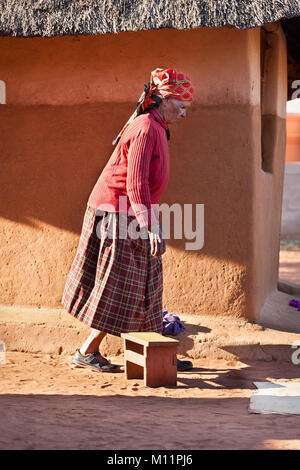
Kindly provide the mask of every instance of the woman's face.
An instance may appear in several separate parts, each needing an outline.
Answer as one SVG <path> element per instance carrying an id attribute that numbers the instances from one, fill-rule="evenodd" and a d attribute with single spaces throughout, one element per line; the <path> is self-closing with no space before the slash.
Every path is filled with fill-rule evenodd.
<path id="1" fill-rule="evenodd" d="M 162 100 L 159 110 L 168 124 L 172 124 L 177 122 L 181 120 L 182 118 L 186 117 L 186 113 L 187 109 L 191 106 L 191 102 L 187 101 L 182 101 L 177 99 L 171 98 L 167 98 Z"/>

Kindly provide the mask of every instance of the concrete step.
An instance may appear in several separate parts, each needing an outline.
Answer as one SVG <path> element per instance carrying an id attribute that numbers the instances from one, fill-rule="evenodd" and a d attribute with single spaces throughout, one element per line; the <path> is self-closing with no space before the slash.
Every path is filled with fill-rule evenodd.
<path id="1" fill-rule="evenodd" d="M 258 360 L 263 361 L 290 361 L 298 341 L 300 349 L 300 335 L 297 333 L 282 331 L 247 321 L 241 318 L 233 318 L 228 316 L 200 315 L 190 315 L 177 313 L 187 329 L 175 337 L 180 341 L 177 352 L 179 357 L 186 357 L 194 359 L 202 358 L 250 361 Z M 40 352 L 52 354 L 73 354 L 78 349 L 90 332 L 90 328 L 72 317 L 63 309 L 56 309 L 14 306 L 0 306 L 0 340 L 4 341 L 7 351 L 19 351 L 36 353 Z M 123 344 L 122 339 L 108 334 L 101 344 L 101 352 L 107 357 L 123 355 Z M 290 314 L 300 317 L 300 313 L 292 307 L 287 308 L 291 310 Z"/>

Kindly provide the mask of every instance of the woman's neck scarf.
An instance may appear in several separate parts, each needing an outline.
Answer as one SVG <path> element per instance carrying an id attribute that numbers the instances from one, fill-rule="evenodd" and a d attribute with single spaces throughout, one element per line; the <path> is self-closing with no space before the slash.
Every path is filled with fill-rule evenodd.
<path id="1" fill-rule="evenodd" d="M 192 101 L 194 91 L 191 85 L 190 79 L 183 73 L 170 68 L 166 69 L 158 68 L 151 72 L 150 81 L 144 85 L 144 90 L 138 101 L 136 110 L 131 116 L 122 129 L 115 140 L 113 141 L 113 145 L 118 143 L 122 135 L 128 126 L 136 117 L 150 109 L 160 104 L 163 98 L 170 97 L 183 101 Z M 166 131 L 169 140 L 170 136 L 169 128 Z"/>

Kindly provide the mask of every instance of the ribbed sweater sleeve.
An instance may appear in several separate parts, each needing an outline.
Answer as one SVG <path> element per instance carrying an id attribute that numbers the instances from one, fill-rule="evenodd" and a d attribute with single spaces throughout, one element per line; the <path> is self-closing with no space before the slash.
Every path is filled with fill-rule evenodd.
<path id="1" fill-rule="evenodd" d="M 149 226 L 153 223 L 158 223 L 158 218 L 155 211 L 151 206 L 151 199 L 149 187 L 149 173 L 150 163 L 155 143 L 155 137 L 154 130 L 149 127 L 148 129 L 139 131 L 131 140 L 128 152 L 127 183 L 127 194 L 132 208 L 134 212 L 140 227 Z"/>

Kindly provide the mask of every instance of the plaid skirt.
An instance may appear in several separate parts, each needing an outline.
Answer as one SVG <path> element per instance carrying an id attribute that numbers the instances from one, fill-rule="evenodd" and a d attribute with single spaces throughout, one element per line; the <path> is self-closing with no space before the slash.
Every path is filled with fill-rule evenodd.
<path id="1" fill-rule="evenodd" d="M 122 219 L 122 214 L 105 212 L 87 206 L 83 221 L 82 229 L 76 254 L 67 277 L 65 286 L 61 301 L 64 308 L 72 315 L 92 328 L 118 336 L 123 332 L 142 331 L 150 331 L 162 333 L 163 318 L 162 307 L 163 278 L 162 269 L 162 260 L 151 255 L 149 239 L 134 238 L 127 236 L 118 236 L 121 230 L 120 221 L 125 220 L 125 229 L 136 218 L 128 216 Z"/>

